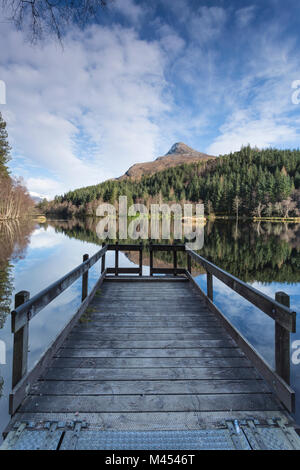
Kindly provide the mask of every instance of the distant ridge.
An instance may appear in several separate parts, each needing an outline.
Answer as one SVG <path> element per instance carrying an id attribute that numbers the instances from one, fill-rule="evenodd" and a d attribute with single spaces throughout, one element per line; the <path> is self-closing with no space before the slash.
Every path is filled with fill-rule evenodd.
<path id="1" fill-rule="evenodd" d="M 137 180 L 146 175 L 148 176 L 171 167 L 172 167 L 186 163 L 194 163 L 200 160 L 205 161 L 216 158 L 215 156 L 209 155 L 195 150 L 182 142 L 178 142 L 173 144 L 169 151 L 163 156 L 158 157 L 157 159 L 151 162 L 139 163 L 135 164 L 128 169 L 125 174 L 117 179 L 121 180 L 129 178 L 132 180 Z"/>

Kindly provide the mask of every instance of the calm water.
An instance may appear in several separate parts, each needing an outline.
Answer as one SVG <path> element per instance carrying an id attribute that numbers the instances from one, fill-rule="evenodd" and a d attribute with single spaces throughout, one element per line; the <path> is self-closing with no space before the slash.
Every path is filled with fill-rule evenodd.
<path id="1" fill-rule="evenodd" d="M 9 421 L 8 408 L 8 400 L 11 384 L 12 343 L 9 312 L 12 307 L 12 300 L 15 293 L 21 290 L 29 290 L 32 296 L 69 271 L 81 262 L 84 253 L 94 254 L 99 248 L 99 241 L 96 236 L 95 221 L 88 219 L 84 221 L 53 221 L 46 224 L 36 224 L 32 222 L 0 226 L 0 340 L 4 341 L 6 346 L 6 364 L 0 366 L 0 433 Z M 276 291 L 283 291 L 290 295 L 292 308 L 300 313 L 300 226 L 292 224 L 257 224 L 241 223 L 237 226 L 233 221 L 220 221 L 206 224 L 204 246 L 200 253 L 216 264 L 274 298 Z M 221 310 L 258 350 L 270 364 L 274 367 L 274 322 L 268 317 L 214 278 L 214 301 Z M 40 313 L 30 322 L 29 357 L 29 368 L 32 367 L 70 318 L 80 303 L 81 280 L 78 281 Z M 292 385 L 297 393 L 297 407 L 296 418 L 300 423 L 300 365 L 292 365 Z M 206 279 L 200 268 L 194 265 L 193 273 L 202 288 L 206 291 Z M 134 254 L 126 256 L 123 252 L 120 256 L 120 266 L 134 266 L 136 260 Z M 89 287 L 91 290 L 100 272 L 100 266 L 98 262 L 90 272 Z M 172 260 L 167 254 L 161 253 L 159 263 L 167 266 Z M 114 253 L 107 252 L 107 266 L 114 266 Z M 300 337 L 299 313 L 297 319 L 297 334 L 292 335 L 292 342 Z M 148 274 L 147 257 L 145 257 L 144 274 Z M 178 264 L 184 266 L 185 258 L 179 256 Z"/>

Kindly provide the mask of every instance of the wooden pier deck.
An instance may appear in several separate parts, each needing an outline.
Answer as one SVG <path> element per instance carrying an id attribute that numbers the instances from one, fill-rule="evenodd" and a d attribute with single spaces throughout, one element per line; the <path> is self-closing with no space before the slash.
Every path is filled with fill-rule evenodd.
<path id="1" fill-rule="evenodd" d="M 230 428 L 228 423 L 239 422 L 243 425 L 262 423 L 266 426 L 275 426 L 279 422 L 291 426 L 287 447 L 297 448 L 297 435 L 292 429 L 294 425 L 291 415 L 294 399 L 293 391 L 276 372 L 271 370 L 245 340 L 223 316 L 192 279 L 189 268 L 184 274 L 177 267 L 176 256 L 173 267 L 176 276 L 148 276 L 119 276 L 117 257 L 115 268 L 110 268 L 112 276 L 108 275 L 103 261 L 101 277 L 91 294 L 87 298 L 87 276 L 83 272 L 83 303 L 85 307 L 78 311 L 73 320 L 52 345 L 51 352 L 44 356 L 33 372 L 17 382 L 11 396 L 11 407 L 12 419 L 6 433 L 13 430 L 17 423 L 33 423 L 30 427 L 39 429 L 39 423 L 74 423 L 79 422 L 91 431 L 181 431 L 211 429 Z M 212 278 L 208 275 L 208 293 L 211 287 Z"/>

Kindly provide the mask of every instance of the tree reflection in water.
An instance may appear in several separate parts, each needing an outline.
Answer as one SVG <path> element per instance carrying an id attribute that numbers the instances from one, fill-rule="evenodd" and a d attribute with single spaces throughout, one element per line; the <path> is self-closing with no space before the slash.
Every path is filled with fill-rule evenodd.
<path id="1" fill-rule="evenodd" d="M 230 273 L 247 282 L 259 281 L 268 283 L 273 282 L 300 282 L 300 224 L 240 221 L 238 225 L 232 220 L 217 220 L 213 222 L 209 221 L 205 227 L 204 247 L 198 252 L 203 256 Z M 93 243 L 101 244 L 102 240 L 97 237 L 96 228 L 98 221 L 92 218 L 49 221 L 56 230 L 71 238 L 75 238 Z M 172 253 L 158 252 L 154 256 L 166 265 L 172 264 Z M 186 267 L 186 254 L 178 252 L 178 267 Z M 174 239 L 155 241 L 153 243 L 173 243 Z M 120 243 L 139 243 L 139 241 L 127 240 L 121 240 Z M 193 265 L 196 274 L 202 272 L 198 265 Z M 126 254 L 135 263 L 134 252 Z M 147 265 L 147 254 L 143 263 Z M 175 241 L 183 243 L 184 239 Z"/>

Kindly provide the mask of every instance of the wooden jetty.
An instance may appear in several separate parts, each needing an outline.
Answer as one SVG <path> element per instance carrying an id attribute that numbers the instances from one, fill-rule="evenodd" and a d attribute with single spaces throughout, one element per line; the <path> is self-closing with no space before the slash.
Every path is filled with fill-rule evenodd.
<path id="1" fill-rule="evenodd" d="M 205 448 L 269 449 L 273 448 L 300 449 L 300 439 L 295 431 L 296 425 L 291 416 L 295 406 L 295 395 L 290 385 L 290 333 L 296 330 L 296 313 L 290 310 L 288 295 L 278 292 L 274 300 L 231 275 L 182 245 L 150 245 L 150 276 L 143 276 L 143 245 L 110 245 L 105 245 L 92 257 L 85 255 L 81 265 L 31 299 L 27 291 L 16 294 L 16 305 L 11 317 L 14 336 L 13 378 L 10 399 L 11 421 L 5 432 L 5 438 L 2 448 L 14 449 L 21 448 L 73 449 L 82 448 L 125 449 L 198 449 Z M 261 310 L 275 321 L 275 351 L 276 369 L 272 369 L 213 303 L 213 277 L 217 278 Z M 27 370 L 28 333 L 30 320 L 81 276 L 82 278 L 82 302 L 77 312 L 31 371 Z M 192 259 L 207 271 L 207 296 L 200 288 L 193 278 L 191 273 Z M 119 267 L 119 252 L 139 250 L 139 266 L 134 268 Z M 173 252 L 173 268 L 154 268 L 154 256 L 157 251 Z M 88 271 L 97 261 L 101 261 L 101 275 L 92 290 L 88 291 Z M 115 267 L 106 267 L 106 254 L 109 249 L 115 252 Z M 177 255 L 179 251 L 186 252 L 186 268 L 178 268 Z"/>

